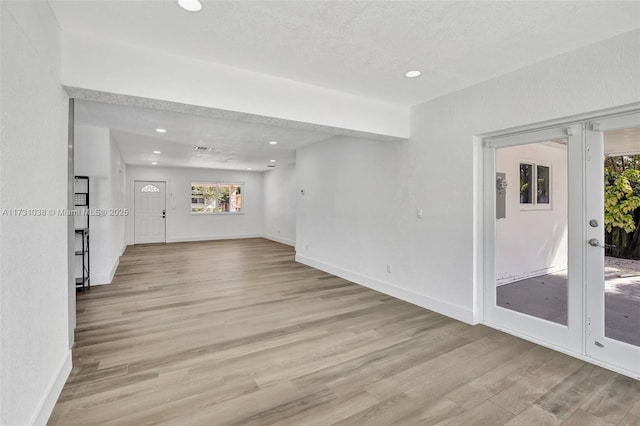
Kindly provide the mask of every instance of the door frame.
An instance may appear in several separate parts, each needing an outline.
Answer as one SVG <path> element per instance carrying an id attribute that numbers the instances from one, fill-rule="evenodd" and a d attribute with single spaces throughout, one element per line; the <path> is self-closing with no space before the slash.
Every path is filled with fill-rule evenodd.
<path id="1" fill-rule="evenodd" d="M 136 190 L 135 190 L 137 182 L 158 183 L 163 183 L 165 187 L 164 201 L 165 205 L 165 211 L 167 210 L 168 200 L 168 183 L 166 180 L 152 179 L 142 179 L 134 178 L 131 182 L 131 204 L 133 208 L 131 209 L 132 213 L 131 230 L 131 238 L 132 244 L 136 245 L 136 236 L 135 232 L 136 222 Z M 162 244 L 167 242 L 166 227 L 167 229 L 167 218 L 165 213 L 165 219 L 164 223 L 165 231 L 165 237 L 163 242 L 159 242 L 155 244 Z M 144 242 L 139 244 L 145 244 Z"/>
<path id="2" fill-rule="evenodd" d="M 479 134 L 474 137 L 476 174 L 475 193 L 476 219 L 476 241 L 474 245 L 474 259 L 476 266 L 475 304 L 474 322 L 485 325 L 599 366 L 636 379 L 640 379 L 640 375 L 616 365 L 613 365 L 587 355 L 586 350 L 587 334 L 585 265 L 586 235 L 585 187 L 584 156 L 580 165 L 580 172 L 583 176 L 580 190 L 571 189 L 570 195 L 581 198 L 582 210 L 579 217 L 572 217 L 583 229 L 573 238 L 580 238 L 582 268 L 578 272 L 582 280 L 581 298 L 579 307 L 582 319 L 581 345 L 574 345 L 570 349 L 566 345 L 553 342 L 543 336 L 534 336 L 491 321 L 486 308 L 488 298 L 495 289 L 495 224 L 487 226 L 489 221 L 495 221 L 495 198 L 486 197 L 487 188 L 493 189 L 495 184 L 495 161 L 487 156 L 486 140 L 506 136 L 515 136 L 565 126 L 578 125 L 583 133 L 582 147 L 585 145 L 584 128 L 587 122 L 608 119 L 640 111 L 640 101 L 625 105 L 511 128 Z M 568 165 L 570 174 L 577 172 L 576 166 Z"/>

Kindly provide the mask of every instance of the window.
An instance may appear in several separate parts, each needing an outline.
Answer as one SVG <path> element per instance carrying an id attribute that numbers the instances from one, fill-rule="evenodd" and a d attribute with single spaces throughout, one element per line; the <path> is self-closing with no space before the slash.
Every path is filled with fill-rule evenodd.
<path id="1" fill-rule="evenodd" d="M 196 214 L 236 213 L 242 212 L 242 184 L 232 183 L 200 183 L 196 182 L 191 184 L 191 213 Z"/>
<path id="2" fill-rule="evenodd" d="M 148 184 L 143 187 L 142 187 L 140 191 L 144 193 L 149 192 L 160 192 L 159 188 L 157 186 L 149 184 Z"/>
<path id="3" fill-rule="evenodd" d="M 547 166 L 537 165 L 536 190 L 536 197 L 537 204 L 549 204 L 550 202 L 549 189 L 550 191 L 550 168 Z"/>
<path id="4" fill-rule="evenodd" d="M 525 163 L 520 163 L 520 204 L 532 204 L 533 202 L 532 191 L 533 193 L 533 165 Z"/>
<path id="5" fill-rule="evenodd" d="M 524 207 L 528 206 L 532 208 L 539 206 L 538 208 L 550 208 L 550 187 L 550 166 L 535 163 L 521 162 L 520 165 L 520 204 Z"/>

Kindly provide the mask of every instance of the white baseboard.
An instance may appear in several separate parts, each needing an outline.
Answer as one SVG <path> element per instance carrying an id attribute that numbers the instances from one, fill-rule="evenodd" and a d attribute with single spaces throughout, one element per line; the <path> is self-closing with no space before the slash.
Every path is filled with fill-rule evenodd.
<path id="1" fill-rule="evenodd" d="M 72 355 L 71 350 L 68 350 L 58 369 L 57 373 L 52 379 L 46 391 L 39 404 L 30 424 L 35 426 L 46 425 L 66 381 L 72 369 Z"/>
<path id="2" fill-rule="evenodd" d="M 120 258 L 124 253 L 127 247 L 126 244 L 121 247 L 120 252 L 115 261 L 109 273 L 107 274 L 92 274 L 90 282 L 92 286 L 95 286 L 111 284 L 116 272 L 119 265 Z"/>
<path id="3" fill-rule="evenodd" d="M 216 240 L 244 239 L 253 238 L 260 238 L 263 236 L 260 234 L 243 234 L 239 235 L 232 235 L 210 236 L 188 236 L 171 238 L 167 238 L 166 243 L 180 242 L 205 241 Z"/>
<path id="4" fill-rule="evenodd" d="M 388 295 L 405 301 L 466 323 L 471 324 L 475 324 L 473 311 L 460 306 L 433 298 L 387 283 L 335 266 L 311 258 L 296 254 L 295 259 L 298 262 L 337 276 Z"/>
<path id="5" fill-rule="evenodd" d="M 106 285 L 112 282 L 118 267 L 119 263 L 120 257 L 117 257 L 111 270 L 108 274 L 92 274 L 91 277 L 90 284 L 93 286 Z"/>
<path id="6" fill-rule="evenodd" d="M 269 234 L 263 234 L 262 237 L 266 239 L 267 239 L 287 245 L 295 247 L 295 241 L 293 240 L 286 239 L 281 237 Z"/>
<path id="7" fill-rule="evenodd" d="M 119 264 L 120 256 L 118 256 L 115 261 L 111 271 L 109 275 L 109 281 L 107 282 L 111 283 L 119 266 Z"/>

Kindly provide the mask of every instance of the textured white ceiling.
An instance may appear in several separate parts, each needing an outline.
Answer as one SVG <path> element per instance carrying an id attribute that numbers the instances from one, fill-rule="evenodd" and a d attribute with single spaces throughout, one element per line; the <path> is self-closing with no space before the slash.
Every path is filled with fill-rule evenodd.
<path id="1" fill-rule="evenodd" d="M 233 66 L 404 105 L 412 105 L 509 72 L 552 56 L 640 27 L 640 1 L 593 1 L 372 1 L 368 2 L 332 1 L 204 1 L 204 9 L 196 14 L 183 11 L 174 0 L 85 1 L 49 0 L 62 29 L 89 33 L 170 53 Z M 402 73 L 412 69 L 422 70 L 423 75 L 415 79 L 405 79 Z"/>
<path id="2" fill-rule="evenodd" d="M 640 27 L 640 2 L 542 1 L 377 1 L 363 2 L 341 1 L 205 1 L 200 13 L 185 13 L 174 0 L 83 1 L 49 0 L 62 29 L 92 34 L 177 55 L 224 64 L 407 106 L 422 102 L 551 57 Z M 333 136 L 332 131 L 319 131 L 238 120 L 219 119 L 159 110 L 77 101 L 77 123 L 110 128 L 127 164 L 147 165 L 156 160 L 159 165 L 264 170 L 271 158 L 281 165 L 294 161 L 296 148 Z M 415 80 L 403 77 L 404 71 L 419 69 L 423 75 Z M 210 152 L 198 153 L 192 149 L 195 144 L 212 147 Z M 629 143 L 616 138 L 616 149 L 626 148 Z M 155 132 L 156 127 L 168 127 L 169 133 L 161 135 Z M 277 147 L 268 145 L 268 140 L 279 140 Z"/>
<path id="3" fill-rule="evenodd" d="M 254 171 L 268 170 L 269 160 L 276 160 L 275 166 L 289 164 L 295 161 L 295 150 L 300 147 L 335 136 L 338 132 L 304 130 L 269 124 L 214 118 L 161 110 L 80 100 L 76 100 L 75 109 L 75 124 L 106 128 L 110 128 L 126 164 L 150 166 L 152 161 L 158 162 L 158 166 L 191 167 L 244 170 L 250 168 Z M 195 145 L 209 147 L 210 151 L 194 151 Z M 157 133 L 155 128 L 165 128 L 167 133 Z M 270 145 L 268 141 L 278 141 L 277 145 Z M 153 154 L 154 150 L 160 151 L 162 154 Z"/>

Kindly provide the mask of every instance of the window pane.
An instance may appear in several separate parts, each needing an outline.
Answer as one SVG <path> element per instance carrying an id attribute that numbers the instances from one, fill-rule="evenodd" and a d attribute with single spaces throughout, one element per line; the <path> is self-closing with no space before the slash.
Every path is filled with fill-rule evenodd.
<path id="1" fill-rule="evenodd" d="M 216 184 L 198 183 L 192 183 L 191 202 L 191 209 L 192 213 L 213 213 L 216 208 Z"/>
<path id="2" fill-rule="evenodd" d="M 242 205 L 241 186 L 236 184 L 220 184 L 219 186 L 218 201 L 217 205 L 218 207 L 216 211 L 221 212 L 240 212 Z"/>
<path id="3" fill-rule="evenodd" d="M 508 182 L 510 177 L 520 173 L 520 186 L 506 187 L 505 208 L 505 218 L 495 219 L 495 288 L 496 305 L 501 308 L 564 325 L 568 324 L 568 220 L 568 168 L 566 140 L 558 141 L 547 141 L 499 148 L 495 150 L 496 170 L 505 173 Z M 535 187 L 541 178 L 540 192 L 550 202 L 549 168 L 553 168 L 554 209 L 549 209 L 550 203 L 536 206 L 538 191 Z M 538 161 L 546 166 L 538 166 Z M 528 164 L 525 159 L 532 159 Z"/>
<path id="4" fill-rule="evenodd" d="M 603 250 L 596 249 L 593 253 L 604 257 L 604 274 L 599 271 L 600 278 L 599 287 L 604 303 L 604 333 L 606 337 L 640 347 L 640 282 L 640 253 L 634 240 L 640 231 L 640 208 L 633 208 L 628 201 L 640 193 L 640 182 L 638 174 L 640 170 L 640 144 L 634 135 L 638 134 L 636 129 L 624 129 L 604 132 L 604 150 L 607 156 L 604 162 L 603 186 L 599 187 L 598 191 L 604 191 L 593 196 L 605 198 L 604 209 L 605 226 L 604 241 L 612 245 Z M 627 155 L 619 156 L 620 144 L 621 135 L 629 135 L 629 143 L 625 148 L 630 151 Z M 626 187 L 625 191 L 620 190 L 621 185 Z"/>
<path id="5" fill-rule="evenodd" d="M 217 201 L 217 210 L 215 211 L 222 212 L 228 212 L 229 206 L 229 185 L 219 185 L 219 191 Z"/>
<path id="6" fill-rule="evenodd" d="M 242 207 L 242 201 L 241 186 L 237 185 L 231 185 L 230 207 L 231 211 L 240 212 Z"/>
<path id="7" fill-rule="evenodd" d="M 546 166 L 537 165 L 537 204 L 549 204 L 550 202 L 549 190 L 550 184 L 549 178 L 550 176 L 550 167 Z"/>
<path id="8" fill-rule="evenodd" d="M 154 185 L 149 184 L 142 187 L 140 191 L 144 193 L 149 192 L 160 192 L 160 191 L 158 187 Z"/>
<path id="9" fill-rule="evenodd" d="M 533 166 L 530 164 L 520 163 L 520 204 L 530 204 L 534 201 L 532 199 L 533 173 Z"/>

